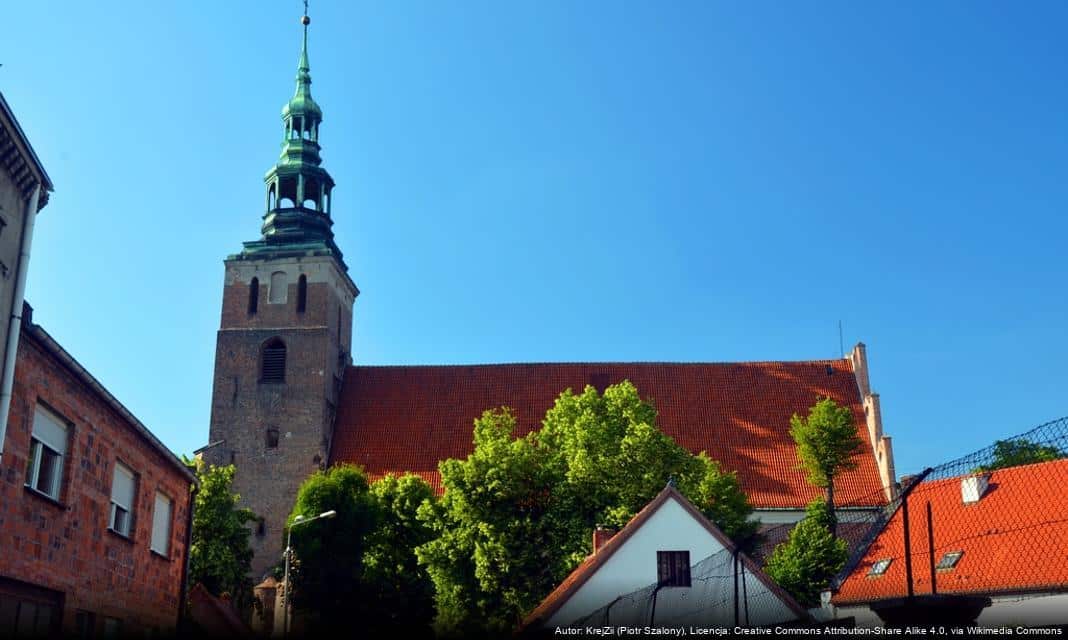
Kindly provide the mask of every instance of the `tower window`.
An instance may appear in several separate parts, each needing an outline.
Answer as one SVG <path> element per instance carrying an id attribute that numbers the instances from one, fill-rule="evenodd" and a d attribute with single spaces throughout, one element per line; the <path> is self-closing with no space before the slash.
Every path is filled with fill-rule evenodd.
<path id="1" fill-rule="evenodd" d="M 298 280 L 297 303 L 297 313 L 304 313 L 306 309 L 307 295 L 307 278 L 305 274 L 301 274 Z"/>
<path id="2" fill-rule="evenodd" d="M 282 271 L 277 271 L 272 273 L 270 278 L 269 301 L 272 304 L 286 303 L 287 298 L 287 291 L 288 285 L 286 273 Z"/>
<path id="3" fill-rule="evenodd" d="M 266 433 L 265 441 L 266 447 L 270 449 L 277 448 L 279 443 L 279 433 L 278 429 L 274 428 L 267 428 Z"/>
<path id="4" fill-rule="evenodd" d="M 259 292 L 259 283 L 258 278 L 253 277 L 250 283 L 249 289 L 248 312 L 249 314 L 253 314 L 257 313 Z"/>
<path id="5" fill-rule="evenodd" d="M 274 338 L 266 344 L 263 350 L 261 373 L 261 382 L 266 383 L 281 383 L 285 381 L 286 354 L 286 346 L 280 339 Z"/>

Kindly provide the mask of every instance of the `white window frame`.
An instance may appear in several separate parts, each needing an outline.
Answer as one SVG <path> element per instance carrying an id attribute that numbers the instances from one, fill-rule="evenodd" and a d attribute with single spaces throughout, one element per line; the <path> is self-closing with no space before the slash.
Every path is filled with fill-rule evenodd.
<path id="1" fill-rule="evenodd" d="M 137 488 L 137 477 L 131 469 L 120 462 L 116 462 L 113 474 L 113 481 L 111 491 L 111 498 L 109 514 L 108 529 L 118 534 L 128 538 L 132 536 L 133 506 L 136 498 Z M 119 487 L 119 473 L 125 473 L 129 478 L 130 494 L 128 498 L 124 496 L 117 496 L 116 492 Z M 115 522 L 120 510 L 124 516 L 121 522 Z"/>
<path id="2" fill-rule="evenodd" d="M 153 521 L 150 545 L 150 551 L 165 557 L 169 557 L 174 513 L 174 500 L 160 491 L 156 491 L 153 509 Z M 161 518 L 160 508 L 161 502 L 166 505 L 166 519 Z"/>
<path id="3" fill-rule="evenodd" d="M 70 431 L 69 423 L 43 406 L 37 405 L 35 409 L 32 434 L 28 460 L 25 486 L 36 492 L 58 501 L 61 489 Z M 43 489 L 38 487 L 42 484 L 40 476 L 42 466 L 41 464 L 46 452 L 56 457 L 51 469 L 52 476 Z"/>

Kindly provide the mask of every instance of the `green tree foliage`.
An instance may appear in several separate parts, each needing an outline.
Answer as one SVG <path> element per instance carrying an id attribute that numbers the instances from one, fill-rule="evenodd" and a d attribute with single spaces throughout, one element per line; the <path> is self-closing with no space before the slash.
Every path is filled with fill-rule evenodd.
<path id="1" fill-rule="evenodd" d="M 369 489 L 377 505 L 377 517 L 376 526 L 368 538 L 367 548 L 363 556 L 366 599 L 375 605 L 367 624 L 375 629 L 392 634 L 401 629 L 409 633 L 429 632 L 434 613 L 433 585 L 424 567 L 418 564 L 414 549 L 433 539 L 433 532 L 427 524 L 418 518 L 418 510 L 424 504 L 434 504 L 435 497 L 430 486 L 418 476 L 409 474 L 399 477 L 388 475 L 374 482 Z"/>
<path id="2" fill-rule="evenodd" d="M 404 628 L 408 631 L 428 630 L 432 614 L 432 586 L 426 573 L 416 562 L 414 548 L 431 539 L 431 530 L 415 516 L 421 504 L 434 498 L 430 487 L 417 476 L 385 477 L 370 486 L 362 469 L 352 465 L 339 465 L 316 473 L 307 479 L 300 488 L 294 508 L 287 521 L 287 528 L 293 525 L 298 514 L 310 518 L 333 509 L 337 516 L 299 525 L 292 530 L 293 560 L 291 571 L 294 609 L 315 613 L 306 618 L 306 630 L 314 633 L 342 628 L 370 636 L 387 629 Z"/>
<path id="3" fill-rule="evenodd" d="M 420 514 L 434 529 L 438 537 L 416 551 L 435 584 L 438 632 L 470 635 L 483 632 L 500 633 L 508 631 L 590 553 L 590 534 L 597 524 L 621 527 L 674 477 L 680 490 L 733 539 L 750 540 L 757 524 L 749 519 L 752 509 L 732 473 L 727 473 L 705 455 L 694 456 L 656 428 L 656 412 L 650 404 L 641 401 L 633 384 L 626 382 L 607 388 L 602 396 L 590 385 L 580 395 L 565 390 L 544 418 L 542 429 L 517 439 L 515 418 L 508 409 L 488 410 L 474 425 L 474 452 L 465 460 L 448 460 L 439 465 L 446 491 L 440 505 L 426 505 Z"/>
<path id="4" fill-rule="evenodd" d="M 1025 438 L 1012 439 L 995 441 L 992 460 L 989 464 L 977 467 L 976 472 L 988 472 L 998 469 L 1054 460 L 1065 457 L 1065 453 L 1057 447 L 1035 443 Z"/>
<path id="5" fill-rule="evenodd" d="M 195 472 L 200 487 L 195 495 L 189 564 L 190 587 L 199 582 L 211 593 L 217 595 L 229 595 L 239 611 L 248 611 L 252 604 L 252 581 L 249 577 L 252 552 L 249 544 L 250 530 L 246 525 L 256 519 L 252 510 L 237 507 L 239 496 L 233 493 L 232 486 L 235 470 L 233 465 L 219 467 L 208 465 L 202 461 L 185 459 L 185 463 Z"/>
<path id="6" fill-rule="evenodd" d="M 787 541 L 777 546 L 764 567 L 767 574 L 795 598 L 804 607 L 818 606 L 820 592 L 829 585 L 830 581 L 844 565 L 848 556 L 846 543 L 832 535 L 830 528 L 833 518 L 824 501 L 818 499 L 807 505 L 805 518 L 792 529 Z"/>
<path id="7" fill-rule="evenodd" d="M 823 398 L 810 408 L 807 418 L 796 414 L 792 415 L 790 432 L 797 446 L 797 455 L 810 483 L 826 490 L 831 534 L 836 531 L 834 495 L 834 480 L 841 471 L 856 468 L 857 464 L 852 458 L 861 450 L 862 442 L 858 437 L 852 411 L 829 398 Z"/>

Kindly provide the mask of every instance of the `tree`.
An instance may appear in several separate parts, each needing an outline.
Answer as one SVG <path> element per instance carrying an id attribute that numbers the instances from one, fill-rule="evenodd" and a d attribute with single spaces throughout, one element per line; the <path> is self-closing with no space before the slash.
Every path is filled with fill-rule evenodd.
<path id="1" fill-rule="evenodd" d="M 423 504 L 434 504 L 435 498 L 432 488 L 418 476 L 407 474 L 400 477 L 388 475 L 374 482 L 369 489 L 377 505 L 377 521 L 371 534 L 363 557 L 364 569 L 365 598 L 375 606 L 364 624 L 381 635 L 404 629 L 405 636 L 428 634 L 434 614 L 434 596 L 433 585 L 425 568 L 419 565 L 414 550 L 433 539 L 434 533 L 425 521 L 418 519 L 418 511 Z"/>
<path id="2" fill-rule="evenodd" d="M 503 633 L 509 631 L 588 555 L 591 531 L 598 525 L 622 527 L 674 477 L 680 490 L 731 537 L 741 541 L 752 539 L 757 524 L 749 519 L 752 509 L 734 477 L 705 455 L 693 455 L 655 427 L 656 409 L 640 399 L 633 385 L 625 381 L 606 389 L 603 395 L 590 385 L 578 396 L 567 389 L 544 417 L 541 429 L 517 439 L 515 416 L 506 408 L 487 411 L 474 424 L 474 452 L 464 460 L 447 460 L 439 466 L 446 491 L 439 505 L 426 505 L 419 515 L 432 525 L 438 537 L 416 550 L 435 584 L 438 632 L 448 634 Z"/>
<path id="3" fill-rule="evenodd" d="M 211 593 L 218 596 L 228 594 L 238 611 L 245 612 L 251 609 L 253 599 L 252 590 L 253 584 L 250 578 L 252 551 L 249 545 L 250 529 L 245 525 L 255 520 L 255 514 L 250 509 L 237 507 L 239 496 L 231 490 L 235 469 L 234 465 L 212 466 L 198 460 L 183 459 L 197 477 L 200 489 L 195 493 L 189 564 L 189 585 L 200 583 Z"/>
<path id="4" fill-rule="evenodd" d="M 764 568 L 767 574 L 805 607 L 818 606 L 820 593 L 844 565 L 848 556 L 847 546 L 844 540 L 836 538 L 830 529 L 833 519 L 826 502 L 817 498 L 806 507 L 806 517 L 792 529 L 787 540 L 776 547 Z"/>
<path id="5" fill-rule="evenodd" d="M 790 433 L 797 446 L 797 455 L 810 483 L 825 489 L 831 535 L 835 535 L 837 528 L 834 499 L 834 480 L 841 471 L 856 468 L 857 463 L 852 459 L 862 448 L 862 441 L 858 438 L 852 411 L 839 405 L 828 397 L 820 400 L 810 409 L 807 419 L 795 414 L 791 417 Z"/>
<path id="6" fill-rule="evenodd" d="M 992 460 L 989 464 L 978 467 L 976 472 L 987 472 L 1004 468 L 1054 460 L 1065 457 L 1065 453 L 1057 447 L 1035 443 L 1025 438 L 1012 439 L 996 441 L 993 447 L 993 455 Z"/>
<path id="7" fill-rule="evenodd" d="M 337 516 L 301 525 L 293 529 L 293 557 L 291 575 L 294 608 L 317 614 L 306 619 L 306 631 L 319 631 L 343 628 L 370 636 L 402 628 L 410 635 L 428 631 L 432 615 L 432 584 L 424 569 L 417 564 L 413 549 L 431 539 L 432 530 L 416 516 L 422 504 L 433 500 L 433 492 L 423 480 L 411 474 L 401 477 L 387 476 L 370 485 L 362 469 L 353 465 L 338 465 L 311 475 L 301 487 L 286 526 L 291 526 L 298 514 L 309 517 L 331 510 L 336 511 Z M 358 628 L 352 628 L 352 620 L 359 620 Z"/>

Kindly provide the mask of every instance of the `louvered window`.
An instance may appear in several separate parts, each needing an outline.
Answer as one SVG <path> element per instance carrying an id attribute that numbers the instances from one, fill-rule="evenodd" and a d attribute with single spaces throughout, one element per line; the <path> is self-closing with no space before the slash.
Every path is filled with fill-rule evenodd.
<path id="1" fill-rule="evenodd" d="M 659 586 L 678 587 L 691 587 L 689 551 L 657 551 L 658 581 Z"/>
<path id="2" fill-rule="evenodd" d="M 286 354 L 286 347 L 280 340 L 276 340 L 266 345 L 263 352 L 261 383 L 281 383 L 285 381 Z"/>

